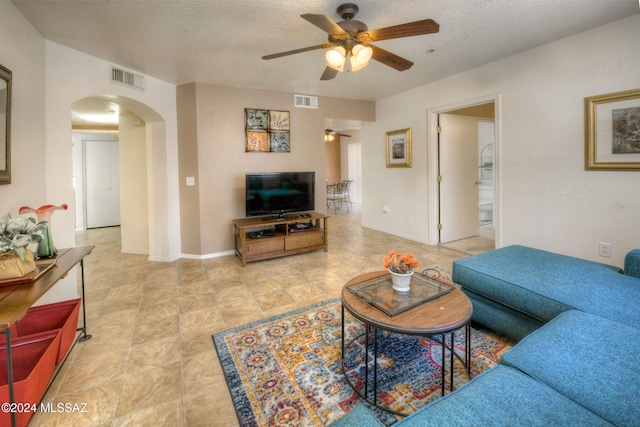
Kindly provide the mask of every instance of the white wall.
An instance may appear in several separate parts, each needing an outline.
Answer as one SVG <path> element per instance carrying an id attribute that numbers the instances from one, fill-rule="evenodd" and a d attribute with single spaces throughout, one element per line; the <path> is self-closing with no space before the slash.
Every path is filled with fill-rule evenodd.
<path id="1" fill-rule="evenodd" d="M 500 143 L 496 156 L 499 187 L 496 191 L 500 232 L 497 246 L 521 244 L 622 266 L 626 251 L 640 246 L 640 172 L 596 172 L 584 170 L 584 97 L 632 89 L 640 88 L 640 14 L 630 17 L 523 52 L 377 102 L 377 122 L 363 126 L 363 200 L 363 225 L 422 241 L 428 241 L 429 202 L 426 196 L 429 180 L 427 148 L 428 144 L 427 111 L 468 100 L 499 94 L 502 107 L 497 120 Z M 406 128 L 413 128 L 413 167 L 409 169 L 386 169 L 385 164 L 385 131 Z M 598 242 L 613 243 L 613 259 L 597 257 Z M 382 205 L 389 205 L 389 214 L 381 214 Z"/>

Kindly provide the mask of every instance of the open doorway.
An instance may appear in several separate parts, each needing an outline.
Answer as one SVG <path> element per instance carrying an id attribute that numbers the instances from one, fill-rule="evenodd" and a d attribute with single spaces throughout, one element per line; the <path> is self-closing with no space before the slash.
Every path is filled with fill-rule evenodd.
<path id="1" fill-rule="evenodd" d="M 429 112 L 429 125 L 431 130 L 430 149 L 435 152 L 435 160 L 429 163 L 434 166 L 430 173 L 433 177 L 430 198 L 433 214 L 430 224 L 430 242 L 448 247 L 469 254 L 481 253 L 495 248 L 499 229 L 496 191 L 497 175 L 495 154 L 498 146 L 499 110 L 499 96 L 492 96 L 480 101 L 459 104 Z"/>
<path id="2" fill-rule="evenodd" d="M 333 119 L 325 119 L 325 162 L 326 182 L 328 190 L 330 192 L 333 184 L 347 180 L 350 181 L 349 188 L 349 195 L 350 207 L 354 204 L 359 205 L 362 200 L 362 180 L 361 151 L 362 147 L 361 134 L 361 130 L 362 122 L 357 120 Z"/>
<path id="3" fill-rule="evenodd" d="M 108 96 L 95 96 L 80 100 L 72 104 L 74 189 L 76 210 L 76 230 L 100 227 L 120 226 L 121 251 L 125 253 L 149 254 L 150 258 L 158 256 L 151 251 L 154 225 L 152 219 L 150 201 L 155 190 L 153 184 L 149 185 L 149 153 L 153 151 L 148 145 L 154 141 L 148 139 L 148 124 L 140 115 L 150 119 L 160 118 L 146 106 L 128 98 Z"/>

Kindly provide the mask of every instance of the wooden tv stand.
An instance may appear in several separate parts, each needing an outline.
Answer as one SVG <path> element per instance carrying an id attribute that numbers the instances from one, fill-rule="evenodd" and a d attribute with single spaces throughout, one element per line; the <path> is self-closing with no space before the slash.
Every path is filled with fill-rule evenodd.
<path id="1" fill-rule="evenodd" d="M 328 216 L 314 212 L 304 214 L 290 214 L 282 219 L 275 217 L 233 219 L 235 240 L 235 253 L 241 259 L 243 268 L 249 262 L 275 258 L 323 249 L 328 252 L 328 229 L 327 224 Z"/>

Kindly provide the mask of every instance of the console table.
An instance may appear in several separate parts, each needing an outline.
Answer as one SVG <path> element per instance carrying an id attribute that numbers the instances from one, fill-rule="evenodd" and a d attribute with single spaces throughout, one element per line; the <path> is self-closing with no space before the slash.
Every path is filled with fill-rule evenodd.
<path id="1" fill-rule="evenodd" d="M 280 257 L 323 249 L 328 252 L 328 215 L 312 212 L 305 214 L 292 214 L 284 218 L 246 218 L 233 220 L 235 240 L 235 254 L 241 258 L 243 268 L 249 262 Z"/>
<path id="2" fill-rule="evenodd" d="M 13 363 L 11 355 L 11 327 L 26 315 L 28 309 L 34 304 L 50 289 L 69 273 L 72 268 L 79 264 L 81 275 L 82 307 L 83 325 L 77 329 L 80 333 L 76 341 L 85 341 L 91 338 L 86 329 L 86 317 L 84 291 L 84 272 L 83 259 L 93 251 L 94 246 L 86 246 L 67 249 L 59 249 L 54 266 L 33 282 L 0 287 L 0 327 L 4 332 L 6 340 L 7 354 L 7 367 L 10 403 L 14 403 L 13 378 Z M 15 426 L 15 413 L 11 412 L 12 426 Z"/>

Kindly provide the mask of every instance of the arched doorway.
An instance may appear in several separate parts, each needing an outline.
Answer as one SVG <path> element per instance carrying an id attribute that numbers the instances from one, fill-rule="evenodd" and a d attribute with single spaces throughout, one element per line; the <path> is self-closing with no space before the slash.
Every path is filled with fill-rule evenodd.
<path id="1" fill-rule="evenodd" d="M 167 260 L 161 242 L 167 240 L 163 235 L 163 227 L 158 224 L 158 219 L 168 216 L 164 208 L 156 209 L 166 190 L 163 186 L 166 182 L 165 123 L 159 114 L 141 102 L 122 96 L 101 95 L 84 98 L 73 103 L 71 107 L 72 111 L 74 135 L 80 133 L 84 143 L 78 145 L 78 138 L 74 137 L 74 186 L 76 205 L 76 217 L 83 216 L 78 222 L 82 228 L 86 228 L 86 206 L 87 202 L 85 181 L 86 175 L 85 153 L 87 143 L 94 143 L 98 138 L 90 135 L 107 134 L 117 141 L 119 166 L 117 169 L 119 185 L 119 201 L 122 252 L 127 253 L 149 254 L 149 260 Z"/>

